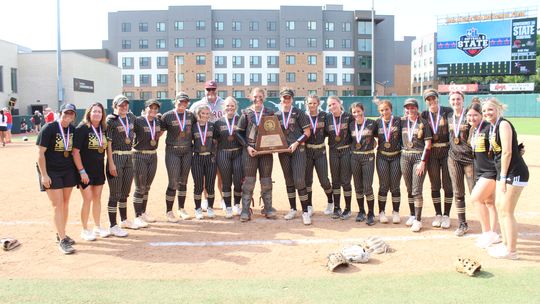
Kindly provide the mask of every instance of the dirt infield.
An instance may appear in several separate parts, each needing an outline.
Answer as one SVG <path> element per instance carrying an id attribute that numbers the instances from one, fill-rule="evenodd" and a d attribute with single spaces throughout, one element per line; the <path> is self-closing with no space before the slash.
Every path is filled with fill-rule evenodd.
<path id="1" fill-rule="evenodd" d="M 148 229 L 130 232 L 129 237 L 121 239 L 112 237 L 87 243 L 80 239 L 79 212 L 81 197 L 77 189 L 73 191 L 67 232 L 77 241 L 75 255 L 62 256 L 54 241 L 54 230 L 51 222 L 52 211 L 45 193 L 38 192 L 35 168 L 37 149 L 33 143 L 14 143 L 0 150 L 2 165 L 0 177 L 0 237 L 13 236 L 24 244 L 13 252 L 0 252 L 0 275 L 5 278 L 138 278 L 174 279 L 211 278 L 317 277 L 332 275 L 323 267 L 328 253 L 338 250 L 344 245 L 354 243 L 366 237 L 376 235 L 386 237 L 395 253 L 373 256 L 370 263 L 349 267 L 345 273 L 414 273 L 452 269 L 454 257 L 459 255 L 476 256 L 482 261 L 483 269 L 538 266 L 540 261 L 540 212 L 536 195 L 540 171 L 540 136 L 519 136 L 527 145 L 526 161 L 529 166 L 531 178 L 516 209 L 520 235 L 518 246 L 521 261 L 504 261 L 491 259 L 483 250 L 476 248 L 472 237 L 458 238 L 452 234 L 457 224 L 455 205 L 452 211 L 452 227 L 447 230 L 430 228 L 433 212 L 427 177 L 424 188 L 425 197 L 424 228 L 421 233 L 411 233 L 404 223 L 409 208 L 402 198 L 402 224 L 379 224 L 369 227 L 352 219 L 345 221 L 333 220 L 322 214 L 327 199 L 315 180 L 314 199 L 315 213 L 312 226 L 304 226 L 300 217 L 292 221 L 286 221 L 281 217 L 273 221 L 262 218 L 256 208 L 254 221 L 246 223 L 224 219 L 222 211 L 218 211 L 218 218 L 214 220 L 191 220 L 173 224 L 165 222 L 165 202 L 166 176 L 163 141 L 159 150 L 159 165 L 156 179 L 150 192 L 149 212 L 159 220 Z M 279 160 L 274 156 L 274 204 L 282 216 L 289 207 Z M 467 213 L 471 235 L 479 233 L 479 225 L 471 205 L 467 205 Z M 187 206 L 193 216 L 192 180 L 188 186 Z M 131 196 L 128 206 L 128 217 L 134 217 Z M 107 227 L 106 207 L 102 207 L 102 221 Z M 108 190 L 105 186 L 102 206 L 106 205 Z M 356 200 L 353 196 L 353 211 L 357 212 Z M 373 187 L 377 192 L 378 184 L 376 179 Z M 402 182 L 402 194 L 406 192 Z"/>

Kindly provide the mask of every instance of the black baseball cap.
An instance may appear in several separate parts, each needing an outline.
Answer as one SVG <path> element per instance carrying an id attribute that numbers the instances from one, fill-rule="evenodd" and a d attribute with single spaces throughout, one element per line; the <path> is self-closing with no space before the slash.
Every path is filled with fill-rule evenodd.
<path id="1" fill-rule="evenodd" d="M 74 104 L 68 103 L 66 103 L 62 105 L 60 109 L 60 112 L 63 113 L 70 111 L 74 111 L 76 115 L 76 106 Z"/>
<path id="2" fill-rule="evenodd" d="M 159 109 L 161 105 L 160 102 L 156 99 L 152 99 L 154 98 L 147 100 L 145 103 L 145 107 L 147 108 L 153 105 L 157 105 Z"/>
<path id="3" fill-rule="evenodd" d="M 409 105 L 412 105 L 416 107 L 416 108 L 420 107 L 418 105 L 418 101 L 416 99 L 412 98 L 408 98 L 404 103 L 403 107 L 405 108 L 406 107 Z"/>
<path id="4" fill-rule="evenodd" d="M 280 96 L 289 96 L 294 97 L 294 93 L 292 89 L 286 87 L 284 88 L 280 91 Z"/>

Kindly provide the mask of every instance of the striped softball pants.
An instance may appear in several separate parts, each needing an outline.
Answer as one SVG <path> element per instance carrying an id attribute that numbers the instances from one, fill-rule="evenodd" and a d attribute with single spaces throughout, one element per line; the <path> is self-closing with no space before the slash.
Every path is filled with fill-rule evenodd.
<path id="1" fill-rule="evenodd" d="M 378 200 L 379 212 L 385 211 L 388 192 L 390 191 L 392 195 L 392 199 L 393 211 L 399 212 L 400 204 L 400 183 L 402 174 L 400 165 L 401 153 L 393 156 L 386 156 L 379 152 L 376 157 L 376 166 L 379 182 Z"/>
<path id="2" fill-rule="evenodd" d="M 313 148 L 306 148 L 306 171 L 305 178 L 306 188 L 308 195 L 308 205 L 312 205 L 312 194 L 313 174 L 313 170 L 315 169 L 321 186 L 327 196 L 328 201 L 329 205 L 333 203 L 332 190 L 332 186 L 329 179 L 328 174 L 328 163 L 326 155 L 326 147 L 311 149 Z"/>
<path id="3" fill-rule="evenodd" d="M 156 174 L 157 168 L 157 154 L 145 154 L 138 152 L 134 152 L 133 157 L 133 165 L 135 189 L 134 196 L 134 205 L 135 213 L 137 217 L 146 212 L 146 208 L 148 200 L 148 194 L 152 183 Z"/>
<path id="4" fill-rule="evenodd" d="M 111 228 L 117 224 L 116 220 L 117 206 L 120 213 L 120 219 L 123 221 L 127 219 L 127 199 L 131 190 L 131 186 L 133 179 L 133 170 L 132 155 L 121 155 L 113 153 L 112 158 L 117 170 L 117 174 L 116 178 L 107 173 L 107 175 L 109 190 L 108 212 Z"/>
<path id="5" fill-rule="evenodd" d="M 222 177 L 222 184 L 223 198 L 227 207 L 231 207 L 231 199 L 232 185 L 234 185 L 234 204 L 240 204 L 241 197 L 242 193 L 241 190 L 243 175 L 244 177 L 242 158 L 242 149 L 238 147 L 238 150 L 231 151 L 225 150 L 219 150 L 217 153 L 217 165 Z"/>
<path id="6" fill-rule="evenodd" d="M 421 153 L 402 153 L 401 158 L 401 170 L 404 181 L 407 189 L 409 201 L 409 205 L 411 210 L 411 215 L 414 215 L 419 222 L 421 219 L 421 215 L 423 204 L 423 200 L 422 189 L 426 174 L 424 173 L 420 176 L 416 174 L 416 171 L 421 162 Z"/>
<path id="7" fill-rule="evenodd" d="M 280 153 L 278 155 L 285 181 L 288 196 L 291 210 L 296 210 L 296 197 L 295 190 L 297 191 L 301 204 L 303 212 L 307 212 L 308 203 L 307 205 L 308 198 L 305 181 L 306 163 L 306 153 L 304 145 L 299 145 L 293 153 Z"/>
<path id="8" fill-rule="evenodd" d="M 364 204 L 364 195 L 368 205 L 370 212 L 373 212 L 374 203 L 373 184 L 375 165 L 375 153 L 367 154 L 358 154 L 352 153 L 351 158 L 351 167 L 357 201 L 359 207 L 359 211 L 365 213 Z"/>
<path id="9" fill-rule="evenodd" d="M 264 208 L 269 211 L 272 207 L 272 180 L 271 176 L 273 164 L 273 154 L 265 154 L 252 157 L 248 155 L 247 148 L 243 150 L 244 177 L 244 181 L 242 185 L 242 213 L 249 213 L 249 205 L 252 199 L 255 186 L 256 175 L 258 169 L 261 186 L 261 197 L 264 202 Z"/>
<path id="10" fill-rule="evenodd" d="M 350 209 L 352 191 L 351 182 L 351 166 L 350 161 L 351 157 L 351 153 L 349 148 L 339 150 L 335 149 L 331 149 L 329 155 L 329 159 L 332 183 L 334 205 L 334 209 L 340 209 L 341 188 L 343 188 L 345 203 L 346 204 L 345 209 L 351 210 Z"/>
<path id="11" fill-rule="evenodd" d="M 188 177 L 191 167 L 192 151 L 191 147 L 181 147 L 167 146 L 166 148 L 165 161 L 168 178 L 168 186 L 166 192 L 166 204 L 167 212 L 172 211 L 175 197 L 174 196 L 176 191 L 178 199 L 178 209 L 183 209 L 185 204 Z"/>
<path id="12" fill-rule="evenodd" d="M 450 157 L 448 159 L 448 165 L 449 173 L 451 178 L 453 191 L 456 202 L 456 206 L 458 218 L 461 223 L 466 223 L 466 219 L 465 188 L 465 180 L 466 182 L 470 193 L 475 185 L 474 168 L 473 163 L 464 162 L 458 161 Z"/>
<path id="13" fill-rule="evenodd" d="M 449 172 L 448 165 L 448 147 L 432 147 L 431 150 L 429 159 L 427 163 L 427 169 L 431 187 L 431 193 L 436 215 L 442 215 L 441 202 L 441 185 L 444 190 L 444 215 L 450 216 L 450 210 L 452 205 L 453 197 L 452 183 Z"/>
<path id="14" fill-rule="evenodd" d="M 192 158 L 192 164 L 191 169 L 194 182 L 194 193 L 195 209 L 201 208 L 201 197 L 203 190 L 206 190 L 208 203 L 208 208 L 213 208 L 214 198 L 214 191 L 217 167 L 215 159 L 213 155 L 201 155 L 195 152 Z"/>

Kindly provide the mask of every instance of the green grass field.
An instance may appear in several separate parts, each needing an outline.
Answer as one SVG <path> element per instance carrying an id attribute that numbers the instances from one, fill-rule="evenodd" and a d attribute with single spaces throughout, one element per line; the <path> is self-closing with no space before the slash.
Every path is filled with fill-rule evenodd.
<path id="1" fill-rule="evenodd" d="M 509 118 L 509 119 L 515 127 L 518 134 L 529 135 L 540 135 L 540 118 Z"/>
<path id="2" fill-rule="evenodd" d="M 512 271 L 496 269 L 481 272 L 477 277 L 471 278 L 456 272 L 443 272 L 423 274 L 391 274 L 369 276 L 350 273 L 335 273 L 329 278 L 248 279 L 236 280 L 227 279 L 197 280 L 133 280 L 129 279 L 109 280 L 48 280 L 0 279 L 0 293 L 5 304 L 10 303 L 167 303 L 439 303 L 540 303 L 540 268 L 517 268 Z M 361 271 L 361 264 L 357 269 Z"/>

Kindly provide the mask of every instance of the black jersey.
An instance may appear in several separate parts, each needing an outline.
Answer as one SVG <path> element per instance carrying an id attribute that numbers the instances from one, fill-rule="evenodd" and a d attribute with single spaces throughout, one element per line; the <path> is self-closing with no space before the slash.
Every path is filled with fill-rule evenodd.
<path id="1" fill-rule="evenodd" d="M 468 163 L 473 163 L 473 157 L 471 144 L 469 140 L 469 135 L 471 126 L 466 122 L 466 111 L 464 108 L 462 113 L 458 113 L 454 116 L 454 111 L 448 113 L 446 119 L 449 122 L 450 144 L 449 156 L 455 160 Z"/>
<path id="2" fill-rule="evenodd" d="M 490 126 L 490 134 L 489 138 L 494 154 L 494 159 L 498 175 L 500 174 L 501 170 L 501 166 L 502 146 L 500 136 L 500 131 L 499 126 L 502 121 L 507 121 L 510 125 L 512 132 L 512 153 L 510 162 L 507 173 L 506 171 L 507 176 L 511 176 L 515 177 L 524 176 L 529 177 L 528 168 L 524 161 L 519 150 L 517 136 L 515 129 L 511 123 L 511 122 L 501 117 L 497 122 L 495 126 Z"/>
<path id="3" fill-rule="evenodd" d="M 239 132 L 244 133 L 248 145 L 254 148 L 256 144 L 257 137 L 258 131 L 258 117 L 260 116 L 262 121 L 262 117 L 266 116 L 270 116 L 274 115 L 274 111 L 266 107 L 262 109 L 262 114 L 259 112 L 256 113 L 252 106 L 248 108 L 243 110 L 238 124 L 238 128 Z"/>
<path id="4" fill-rule="evenodd" d="M 230 120 L 227 116 L 223 116 L 214 123 L 214 136 L 218 143 L 218 150 L 239 148 L 243 147 L 236 136 L 240 116 L 236 114 Z"/>
<path id="5" fill-rule="evenodd" d="M 307 144 L 316 145 L 324 144 L 325 138 L 325 131 L 324 133 L 325 125 L 325 120 L 328 113 L 321 111 L 315 116 L 310 116 L 309 113 L 305 113 L 310 121 L 310 126 L 311 134 L 306 142 Z"/>
<path id="6" fill-rule="evenodd" d="M 362 124 L 358 124 L 355 120 L 351 121 L 349 125 L 349 130 L 352 138 L 351 147 L 351 151 L 369 151 L 374 150 L 376 144 L 375 139 L 377 135 L 377 125 L 375 121 L 371 119 L 365 119 L 363 130 L 362 128 Z M 362 134 L 360 138 L 358 134 Z M 358 129 L 358 133 L 356 132 Z"/>
<path id="7" fill-rule="evenodd" d="M 475 174 L 477 177 L 484 176 L 496 176 L 496 171 L 495 164 L 492 156 L 490 152 L 489 136 L 490 124 L 483 120 L 477 128 L 471 128 L 470 131 L 471 144 L 473 152 L 474 160 L 474 164 Z"/>
<path id="8" fill-rule="evenodd" d="M 41 130 L 37 137 L 36 144 L 39 146 L 47 148 L 45 154 L 47 171 L 63 172 L 74 169 L 73 157 L 72 156 L 73 141 L 75 128 L 71 124 L 66 128 L 61 128 L 59 121 L 53 121 L 53 122 L 46 124 Z M 67 151 L 69 153 L 63 153 Z"/>
<path id="9" fill-rule="evenodd" d="M 450 137 L 449 129 L 449 125 L 448 116 L 454 111 L 448 107 L 440 106 L 439 115 L 436 113 L 432 113 L 428 110 L 422 112 L 421 116 L 428 124 L 431 130 L 432 138 L 432 143 L 445 143 L 449 142 L 449 135 Z M 439 116 L 439 120 L 437 123 L 437 116 Z"/>
<path id="10" fill-rule="evenodd" d="M 107 137 L 111 144 L 113 151 L 130 151 L 132 148 L 132 143 L 134 135 L 133 128 L 134 130 L 134 124 L 136 117 L 133 113 L 127 113 L 126 117 L 121 119 L 120 115 L 112 114 L 107 117 L 107 128 L 106 133 Z"/>
<path id="11" fill-rule="evenodd" d="M 192 147 L 192 128 L 195 123 L 195 119 L 194 114 L 186 110 L 182 113 L 178 113 L 175 108 L 163 114 L 161 118 L 161 127 L 163 131 L 167 131 L 166 139 L 165 141 L 167 146 L 173 146 Z"/>
<path id="12" fill-rule="evenodd" d="M 290 145 L 298 140 L 303 134 L 303 130 L 309 127 L 309 119 L 305 113 L 297 108 L 291 107 L 290 111 L 288 112 L 279 111 L 275 113 L 280 123 L 283 132 L 286 138 L 287 144 Z"/>
<path id="13" fill-rule="evenodd" d="M 133 148 L 136 150 L 156 150 L 158 146 L 159 136 L 161 129 L 161 121 L 156 117 L 151 121 L 147 120 L 145 116 L 141 116 L 136 118 L 134 125 L 134 131 L 135 135 Z M 153 133 L 153 138 L 151 137 Z"/>
<path id="14" fill-rule="evenodd" d="M 348 147 L 351 141 L 351 136 L 349 130 L 349 125 L 353 118 L 349 113 L 344 112 L 338 117 L 334 117 L 334 115 L 330 113 L 326 114 L 325 125 L 325 133 L 328 138 L 328 146 L 332 149 L 339 149 L 342 147 Z"/>
<path id="15" fill-rule="evenodd" d="M 97 167 L 103 167 L 105 156 L 107 145 L 108 147 L 108 142 L 103 130 L 100 126 L 94 129 L 86 124 L 82 123 L 75 129 L 74 136 L 73 147 L 80 150 L 80 154 L 83 165 L 86 171 L 92 171 Z"/>
<path id="16" fill-rule="evenodd" d="M 205 123 L 207 124 L 201 126 L 198 122 L 193 126 L 192 130 L 193 140 L 193 152 L 198 153 L 203 153 L 207 152 L 216 153 L 216 147 L 214 139 L 214 123 L 210 122 Z"/>
<path id="17" fill-rule="evenodd" d="M 427 121 L 418 116 L 416 122 L 410 120 L 406 117 L 402 117 L 400 121 L 401 122 L 402 138 L 403 147 L 402 148 L 403 151 L 423 151 L 425 147 L 425 140 L 432 139 L 431 129 L 428 125 Z M 409 134 L 410 131 L 413 134 Z"/>

